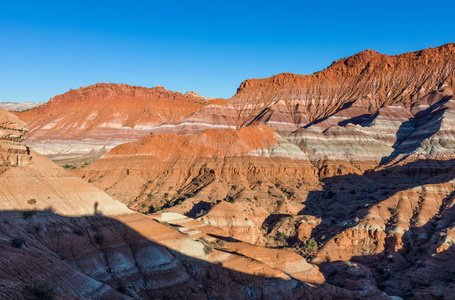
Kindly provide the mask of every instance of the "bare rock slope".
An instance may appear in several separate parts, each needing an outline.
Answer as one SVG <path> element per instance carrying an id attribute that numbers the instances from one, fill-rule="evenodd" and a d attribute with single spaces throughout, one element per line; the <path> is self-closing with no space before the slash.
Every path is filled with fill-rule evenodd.
<path id="1" fill-rule="evenodd" d="M 454 149 L 455 117 L 454 74 L 455 44 L 448 45 L 395 56 L 385 55 L 369 50 L 335 62 L 325 70 L 312 75 L 280 74 L 271 78 L 247 80 L 240 87 L 237 94 L 229 100 L 215 100 L 176 119 L 166 120 L 147 129 L 154 133 L 136 141 L 117 146 L 91 165 L 79 164 L 72 166 L 82 185 L 90 183 L 134 210 L 142 212 L 115 217 L 145 237 L 156 236 L 156 241 L 193 258 L 219 262 L 242 275 L 248 270 L 266 270 L 261 275 L 287 280 L 286 293 L 293 294 L 302 282 L 321 283 L 319 269 L 327 280 L 320 292 L 335 298 L 386 298 L 391 295 L 407 298 L 442 298 L 454 292 L 453 268 L 448 264 L 453 258 Z M 129 220 L 140 217 L 146 225 Z M 120 127 L 110 132 L 114 136 L 118 134 Z M 132 123 L 140 117 L 133 114 Z M 244 258 L 253 259 L 254 263 L 248 263 Z M 17 168 L 3 174 L 18 172 Z M 209 273 L 210 278 L 222 276 Z M 65 129 L 77 123 L 71 121 Z"/>
<path id="2" fill-rule="evenodd" d="M 452 269 L 445 263 L 453 258 L 452 233 L 453 221 L 454 135 L 454 44 L 391 57 L 369 50 L 334 63 L 327 69 L 311 76 L 283 74 L 268 79 L 247 81 L 242 84 L 236 96 L 226 102 L 209 105 L 179 122 L 156 127 L 158 133 L 138 141 L 116 147 L 101 159 L 84 169 L 78 168 L 75 172 L 137 211 L 151 214 L 163 211 L 182 214 L 225 231 L 232 239 L 270 248 L 284 247 L 319 265 L 329 283 L 353 291 L 371 292 L 378 288 L 387 294 L 408 298 L 442 297 L 453 292 Z"/>
<path id="3" fill-rule="evenodd" d="M 101 154 L 119 144 L 139 139 L 149 134 L 152 127 L 168 121 L 179 121 L 189 114 L 199 110 L 205 106 L 209 100 L 194 93 L 182 94 L 165 90 L 162 86 L 148 88 L 118 84 L 101 83 L 71 91 L 55 97 L 40 107 L 24 112 L 16 113 L 21 119 L 29 124 L 30 131 L 27 135 L 26 144 L 32 147 L 37 151 L 56 160 L 78 157 L 85 155 L 96 156 L 96 151 Z"/>
<path id="4" fill-rule="evenodd" d="M 33 151 L 28 154 L 29 164 L 10 165 L 0 176 L 0 248 L 2 253 L 0 267 L 0 294 L 3 299 L 54 297 L 62 299 L 113 298 L 137 299 L 154 298 L 190 298 L 199 299 L 219 297 L 260 299 L 284 296 L 313 299 L 323 296 L 358 297 L 362 295 L 386 299 L 382 292 L 374 288 L 367 293 L 352 291 L 323 284 L 325 280 L 318 267 L 309 263 L 302 257 L 290 251 L 277 249 L 269 249 L 233 240 L 225 229 L 195 220 L 176 213 L 166 212 L 151 217 L 133 211 L 84 180 L 59 167 L 48 159 Z M 18 120 L 10 115 L 4 116 L 11 120 Z"/>

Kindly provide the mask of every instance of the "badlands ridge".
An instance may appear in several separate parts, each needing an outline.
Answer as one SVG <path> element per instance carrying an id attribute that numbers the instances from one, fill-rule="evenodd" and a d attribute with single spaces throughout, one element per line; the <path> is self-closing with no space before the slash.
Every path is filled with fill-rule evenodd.
<path id="1" fill-rule="evenodd" d="M 54 295 L 65 298 L 226 298 L 389 299 L 393 296 L 417 299 L 449 299 L 455 290 L 455 266 L 450 263 L 454 258 L 455 224 L 454 200 L 455 192 L 455 43 L 439 47 L 393 56 L 368 50 L 334 62 L 326 69 L 311 75 L 280 74 L 269 78 L 245 80 L 231 99 L 208 99 L 191 92 L 184 94 L 167 91 L 163 87 L 147 88 L 105 83 L 69 91 L 30 111 L 10 113 L 0 109 L 0 204 L 2 261 L 0 269 L 0 296 L 12 299 L 33 291 L 37 283 L 47 285 Z"/>

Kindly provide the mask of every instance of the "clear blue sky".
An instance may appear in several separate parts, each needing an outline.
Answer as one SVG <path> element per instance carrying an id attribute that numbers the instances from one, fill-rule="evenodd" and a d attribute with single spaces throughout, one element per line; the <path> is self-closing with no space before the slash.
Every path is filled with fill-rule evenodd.
<path id="1" fill-rule="evenodd" d="M 217 0 L 205 1 L 150 1 L 142 0 L 118 1 L 80 0 L 36 1 L 0 0 L 0 101 L 48 101 L 50 97 L 67 91 L 99 82 L 124 83 L 149 87 L 161 85 L 170 90 L 182 92 L 192 90 L 209 97 L 231 97 L 244 79 L 267 77 L 283 72 L 310 74 L 324 68 L 334 60 L 351 55 L 365 49 L 372 49 L 387 54 L 397 54 L 436 46 L 455 41 L 455 24 L 451 16 L 455 10 L 455 0 L 421 1 L 329 1 L 325 0 L 311 1 L 266 0 L 258 1 Z"/>

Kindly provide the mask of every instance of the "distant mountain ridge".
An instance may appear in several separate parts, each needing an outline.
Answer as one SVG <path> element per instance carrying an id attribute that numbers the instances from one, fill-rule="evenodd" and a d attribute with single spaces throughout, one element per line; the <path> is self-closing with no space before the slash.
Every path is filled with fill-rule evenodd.
<path id="1" fill-rule="evenodd" d="M 10 111 L 14 111 L 19 112 L 32 109 L 41 105 L 45 103 L 43 102 L 37 102 L 39 103 L 31 102 L 0 102 L 0 107 L 2 107 Z"/>

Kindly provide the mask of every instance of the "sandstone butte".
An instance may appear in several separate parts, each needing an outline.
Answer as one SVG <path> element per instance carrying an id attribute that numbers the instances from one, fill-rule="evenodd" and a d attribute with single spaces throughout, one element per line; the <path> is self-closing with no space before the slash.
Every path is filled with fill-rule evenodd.
<path id="1" fill-rule="evenodd" d="M 230 297 L 271 298 L 281 294 L 289 298 L 328 299 L 389 299 L 393 296 L 412 299 L 450 298 L 455 290 L 455 266 L 450 262 L 454 259 L 455 223 L 454 201 L 455 193 L 455 95 L 455 43 L 392 57 L 370 50 L 336 61 L 326 69 L 312 75 L 279 74 L 270 78 L 245 80 L 231 99 L 208 100 L 189 94 L 185 96 L 199 105 L 179 114 L 172 115 L 155 123 L 145 115 L 141 122 L 151 124 L 142 134 L 125 134 L 122 130 L 135 130 L 141 107 L 115 119 L 122 110 L 114 95 L 97 115 L 107 119 L 90 128 L 86 137 L 78 128 L 90 121 L 90 111 L 68 95 L 90 91 L 95 94 L 121 90 L 120 102 L 126 90 L 155 91 L 150 89 L 108 84 L 95 85 L 58 96 L 39 108 L 17 114 L 30 128 L 28 146 L 49 145 L 41 151 L 54 159 L 64 153 L 62 139 L 68 145 L 86 142 L 71 172 L 60 168 L 36 152 L 20 152 L 12 165 L 3 164 L 2 191 L 14 191 L 0 202 L 10 205 L 7 222 L 59 222 L 58 229 L 24 227 L 17 235 L 27 237 L 37 230 L 35 241 L 47 246 L 38 246 L 60 259 L 52 262 L 62 268 L 78 267 L 77 271 L 102 286 L 92 296 L 119 292 L 134 297 L 168 297 L 171 287 L 179 286 L 178 293 L 192 292 L 191 298 L 217 297 L 229 293 Z M 151 244 L 175 267 L 136 259 L 149 257 L 140 246 Z M 87 152 L 96 146 L 113 149 L 89 165 Z M 4 138 L 13 147 L 20 148 L 25 129 L 23 124 L 14 133 L 21 138 Z M 4 245 L 13 256 L 27 246 L 13 249 L 11 235 Z M 84 259 L 94 256 L 103 262 L 96 269 Z M 49 192 L 37 192 L 29 178 L 44 185 Z M 88 245 L 91 251 L 81 254 L 72 246 Z M 14 283 L 23 288 L 35 277 L 31 276 Z M 73 121 L 65 115 L 77 114 L 80 108 L 85 113 Z M 106 134 L 100 123 L 115 123 Z M 131 270 L 119 264 L 127 256 Z M 149 111 L 157 112 L 167 109 L 167 104 Z M 39 209 L 32 217 L 23 210 Z M 75 237 L 61 242 L 60 234 Z M 106 98 L 87 96 L 84 101 Z M 58 293 L 70 293 L 62 288 L 59 284 Z M 51 206 L 54 212 L 40 211 Z"/>

